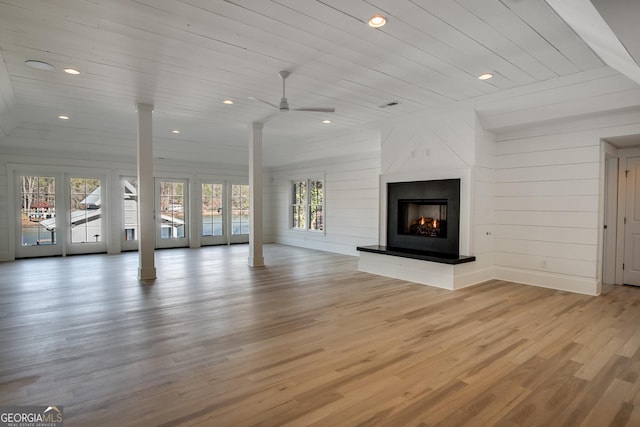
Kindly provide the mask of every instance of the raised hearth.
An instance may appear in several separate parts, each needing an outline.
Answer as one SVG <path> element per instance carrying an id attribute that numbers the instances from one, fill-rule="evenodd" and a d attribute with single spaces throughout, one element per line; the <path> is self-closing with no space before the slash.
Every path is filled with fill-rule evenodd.
<path id="1" fill-rule="evenodd" d="M 358 251 L 374 253 L 399 257 L 434 262 L 438 263 L 454 265 L 472 262 L 476 260 L 475 256 L 470 256 L 446 254 L 426 251 L 393 248 L 380 245 L 373 245 L 371 246 L 363 246 L 357 247 Z"/>

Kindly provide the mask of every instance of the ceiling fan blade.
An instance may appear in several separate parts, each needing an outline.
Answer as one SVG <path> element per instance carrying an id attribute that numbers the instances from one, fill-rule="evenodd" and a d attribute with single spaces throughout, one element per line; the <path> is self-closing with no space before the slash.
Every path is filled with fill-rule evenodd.
<path id="1" fill-rule="evenodd" d="M 292 74 L 288 71 L 284 70 L 279 72 L 279 76 L 281 77 L 282 81 L 282 97 L 279 105 L 274 104 L 270 102 L 257 98 L 250 96 L 249 99 L 259 101 L 272 107 L 285 112 L 291 110 L 312 112 L 331 113 L 335 113 L 335 108 L 317 107 L 300 108 L 290 109 L 285 93 L 285 80 Z"/>
<path id="2" fill-rule="evenodd" d="M 318 112 L 331 113 L 335 112 L 335 108 L 315 107 L 311 107 L 307 108 L 296 108 L 292 110 L 299 111 Z"/>
<path id="3" fill-rule="evenodd" d="M 281 109 L 280 108 L 279 106 L 267 101 L 257 98 L 251 96 L 251 97 L 248 98 L 255 101 L 258 101 L 270 106 L 277 109 Z"/>

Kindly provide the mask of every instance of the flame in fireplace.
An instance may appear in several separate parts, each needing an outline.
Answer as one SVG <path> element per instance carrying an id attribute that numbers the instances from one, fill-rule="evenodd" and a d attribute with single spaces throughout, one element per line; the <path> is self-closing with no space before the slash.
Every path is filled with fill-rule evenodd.
<path id="1" fill-rule="evenodd" d="M 426 217 L 423 215 L 414 220 L 411 224 L 408 230 L 408 234 L 433 237 L 440 237 L 443 231 L 439 228 L 444 225 L 440 219 L 436 218 Z"/>
<path id="2" fill-rule="evenodd" d="M 411 225 L 418 225 L 422 227 L 437 229 L 439 227 L 440 223 L 438 219 L 427 218 L 423 216 L 422 216 L 411 223 L 413 224 Z"/>

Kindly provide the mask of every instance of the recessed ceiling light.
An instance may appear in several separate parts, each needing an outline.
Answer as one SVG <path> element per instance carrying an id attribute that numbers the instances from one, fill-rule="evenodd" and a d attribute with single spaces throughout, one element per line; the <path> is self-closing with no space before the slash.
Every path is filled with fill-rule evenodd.
<path id="1" fill-rule="evenodd" d="M 26 60 L 25 63 L 28 66 L 35 69 L 45 71 L 51 71 L 55 69 L 56 68 L 52 65 L 48 63 L 42 61 L 36 60 Z"/>
<path id="2" fill-rule="evenodd" d="M 69 120 L 70 117 L 66 115 L 59 115 L 58 118 L 62 120 Z"/>
<path id="3" fill-rule="evenodd" d="M 483 80 L 487 80 L 492 78 L 493 76 L 493 74 L 489 73 L 485 73 L 479 76 L 478 75 L 478 79 Z"/>
<path id="4" fill-rule="evenodd" d="M 223 99 L 223 104 L 231 105 L 234 104 L 234 101 L 230 99 L 225 99 L 224 101 Z"/>
<path id="5" fill-rule="evenodd" d="M 379 14 L 375 15 L 369 19 L 368 24 L 370 26 L 374 28 L 378 28 L 384 26 L 386 23 L 386 18 Z"/>
<path id="6" fill-rule="evenodd" d="M 180 132 L 180 130 L 176 129 L 175 129 L 171 131 L 173 134 L 179 134 Z"/>
<path id="7" fill-rule="evenodd" d="M 332 122 L 331 120 L 327 119 L 326 119 L 321 122 L 324 124 L 331 124 Z"/>
<path id="8" fill-rule="evenodd" d="M 64 68 L 64 72 L 68 74 L 75 75 L 79 75 L 80 73 L 81 72 L 76 69 L 72 68 Z"/>

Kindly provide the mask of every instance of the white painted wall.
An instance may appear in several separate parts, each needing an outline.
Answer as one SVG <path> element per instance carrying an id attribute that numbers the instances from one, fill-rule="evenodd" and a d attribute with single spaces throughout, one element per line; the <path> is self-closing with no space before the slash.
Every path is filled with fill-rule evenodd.
<path id="1" fill-rule="evenodd" d="M 497 142 L 495 181 L 495 260 L 496 278 L 592 295 L 600 294 L 601 286 L 601 271 L 600 267 L 603 218 L 601 211 L 604 201 L 604 157 L 601 146 L 601 138 L 638 133 L 640 129 L 640 117 L 630 111 L 559 123 L 555 122 L 498 135 Z"/>

